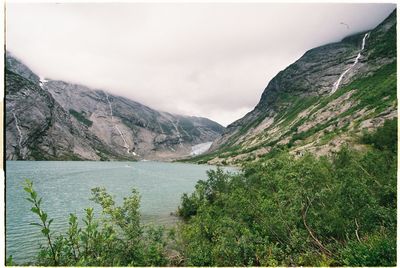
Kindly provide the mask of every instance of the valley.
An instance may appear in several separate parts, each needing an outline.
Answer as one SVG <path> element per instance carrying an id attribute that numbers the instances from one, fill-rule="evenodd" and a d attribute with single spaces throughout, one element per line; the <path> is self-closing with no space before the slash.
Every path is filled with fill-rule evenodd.
<path id="1" fill-rule="evenodd" d="M 182 115 L 154 109 L 132 99 L 114 94 L 112 89 L 93 88 L 37 74 L 8 50 L 5 55 L 5 99 L 6 217 L 6 265 L 77 266 L 224 266 L 280 266 L 284 267 L 323 266 L 396 266 L 398 141 L 397 58 L 397 11 L 393 5 L 389 16 L 375 27 L 354 31 L 340 41 L 312 48 L 270 80 L 253 109 L 226 127 L 205 117 Z M 156 62 L 178 70 L 178 77 L 187 79 L 199 92 L 192 100 L 203 101 L 211 96 L 201 96 L 200 71 L 186 72 L 186 58 L 191 54 L 182 49 L 176 54 L 158 58 Z M 217 95 L 211 95 L 217 105 L 235 106 Z M 184 87 L 174 93 L 181 97 L 189 91 Z M 170 82 L 178 88 L 181 84 L 168 76 Z M 229 89 L 234 88 L 230 82 L 222 84 Z M 215 46 L 214 35 L 207 41 Z M 141 91 L 133 82 L 132 90 Z M 310 7 L 303 16 L 311 16 Z M 212 109 L 205 102 L 203 110 Z M 211 69 L 217 76 L 225 74 Z M 196 65 L 205 63 L 197 58 Z"/>

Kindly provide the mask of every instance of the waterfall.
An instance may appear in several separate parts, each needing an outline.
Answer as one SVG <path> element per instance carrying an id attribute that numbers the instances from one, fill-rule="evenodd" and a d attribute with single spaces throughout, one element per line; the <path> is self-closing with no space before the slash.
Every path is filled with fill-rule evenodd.
<path id="1" fill-rule="evenodd" d="M 118 131 L 120 135 L 123 140 L 124 144 L 124 147 L 127 148 L 127 152 L 129 153 L 129 146 L 126 141 L 124 136 L 121 131 L 118 127 L 118 126 L 115 125 L 116 130 Z"/>
<path id="2" fill-rule="evenodd" d="M 346 74 L 347 73 L 358 63 L 359 59 L 361 56 L 362 51 L 364 50 L 366 39 L 369 35 L 369 33 L 366 33 L 363 38 L 362 43 L 361 49 L 356 58 L 353 64 L 341 74 L 339 78 L 334 84 L 332 89 L 330 93 L 331 94 L 335 93 L 336 91 L 339 87 L 342 80 Z"/>
<path id="3" fill-rule="evenodd" d="M 173 120 L 171 122 L 175 129 L 177 133 L 178 141 L 180 146 L 182 147 L 181 137 L 182 139 L 182 137 L 177 126 Z M 175 151 L 174 149 L 173 151 Z"/>
<path id="4" fill-rule="evenodd" d="M 18 123 L 18 120 L 14 112 L 13 111 L 13 115 L 15 120 L 16 127 L 19 134 L 19 139 L 18 144 L 20 151 L 22 148 L 22 133 Z"/>
<path id="5" fill-rule="evenodd" d="M 114 125 L 114 127 L 118 132 L 124 143 L 124 147 L 125 149 L 126 147 L 128 155 L 130 153 L 129 146 L 122 132 L 118 127 L 117 125 Z M 113 112 L 111 102 L 110 102 L 108 94 L 105 92 L 106 97 L 110 110 L 111 119 L 112 123 L 114 123 Z M 136 153 L 134 152 L 131 153 L 134 155 L 136 155 Z"/>
<path id="6" fill-rule="evenodd" d="M 104 92 L 106 96 L 107 101 L 110 109 L 110 113 L 112 122 L 113 122 L 113 112 L 111 104 L 109 100 L 109 97 L 107 93 L 105 92 Z"/>

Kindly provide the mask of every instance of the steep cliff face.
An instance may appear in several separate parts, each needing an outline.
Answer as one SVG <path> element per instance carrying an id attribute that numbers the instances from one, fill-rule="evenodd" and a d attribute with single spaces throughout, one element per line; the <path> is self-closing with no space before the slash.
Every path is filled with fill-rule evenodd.
<path id="1" fill-rule="evenodd" d="M 212 141 L 220 135 L 224 129 L 221 125 L 205 118 L 182 116 L 156 111 L 141 104 L 125 98 L 111 95 L 102 90 L 95 90 L 79 85 L 70 84 L 65 82 L 41 79 L 22 63 L 7 52 L 6 62 L 6 159 L 10 160 L 21 159 L 32 159 L 39 160 L 43 159 L 56 160 L 81 159 L 97 160 L 118 159 L 158 159 L 168 160 L 180 158 L 191 154 L 193 146 Z"/>
<path id="2" fill-rule="evenodd" d="M 6 134 L 6 160 L 27 159 L 32 159 L 39 160 L 43 159 L 54 160 L 85 159 L 94 159 L 98 160 L 102 157 L 100 150 L 113 157 L 118 158 L 119 156 L 117 152 L 101 143 L 97 138 L 85 129 L 64 110 L 52 97 L 50 93 L 44 90 L 38 85 L 31 81 L 7 69 L 6 72 L 6 118 L 5 122 Z"/>
<path id="3" fill-rule="evenodd" d="M 30 81 L 35 84 L 37 84 L 40 82 L 40 78 L 35 74 L 25 65 L 21 62 L 15 58 L 7 51 L 6 52 L 5 65 L 7 70 L 13 72 Z"/>
<path id="4" fill-rule="evenodd" d="M 86 87 L 71 84 L 60 81 L 49 81 L 44 84 L 44 87 L 64 109 L 79 119 L 86 125 L 90 132 L 109 145 L 118 148 L 126 154 L 140 155 L 147 159 L 174 158 L 190 154 L 192 146 L 214 140 L 220 135 L 224 128 L 218 124 L 208 119 L 175 115 L 154 110 L 137 102 L 121 97 L 111 95 L 101 90 L 92 90 Z"/>
<path id="5" fill-rule="evenodd" d="M 373 30 L 347 37 L 338 43 L 330 44 L 312 49 L 304 54 L 299 60 L 289 66 L 270 81 L 256 107 L 242 118 L 229 125 L 223 135 L 214 142 L 208 155 L 197 159 L 197 161 L 215 163 L 233 163 L 245 160 L 251 160 L 263 156 L 276 146 L 286 146 L 293 152 L 299 154 L 309 151 L 319 154 L 326 154 L 335 149 L 342 143 L 355 143 L 355 135 L 365 129 L 373 128 L 380 125 L 387 118 L 391 118 L 397 116 L 396 89 L 396 15 L 395 10 L 388 18 Z"/>

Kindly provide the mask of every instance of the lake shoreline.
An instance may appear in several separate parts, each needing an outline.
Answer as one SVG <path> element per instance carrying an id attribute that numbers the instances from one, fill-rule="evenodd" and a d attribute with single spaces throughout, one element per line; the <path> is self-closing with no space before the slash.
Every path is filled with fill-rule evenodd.
<path id="1" fill-rule="evenodd" d="M 175 225 L 180 220 L 175 214 L 180 203 L 183 193 L 191 193 L 198 180 L 207 180 L 207 170 L 216 169 L 216 166 L 152 161 L 45 161 L 14 160 L 6 162 L 6 248 L 7 256 L 12 254 L 16 263 L 24 263 L 34 256 L 38 248 L 38 241 L 42 241 L 40 230 L 29 224 L 38 221 L 30 210 L 30 205 L 22 188 L 25 179 L 31 179 L 39 195 L 43 197 L 43 208 L 54 221 L 52 225 L 55 230 L 65 231 L 69 213 L 76 213 L 80 220 L 83 216 L 83 209 L 94 206 L 96 213 L 100 213 L 100 208 L 90 201 L 91 189 L 97 187 L 104 187 L 115 199 L 117 204 L 121 203 L 124 197 L 129 196 L 132 188 L 136 188 L 141 196 L 140 211 L 143 224 L 159 225 L 167 227 Z"/>

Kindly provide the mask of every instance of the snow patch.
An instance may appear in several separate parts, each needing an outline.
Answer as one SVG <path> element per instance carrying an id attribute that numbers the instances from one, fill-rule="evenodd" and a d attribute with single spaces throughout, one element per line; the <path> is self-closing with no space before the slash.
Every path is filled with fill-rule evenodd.
<path id="1" fill-rule="evenodd" d="M 43 85 L 49 81 L 42 76 L 40 76 L 39 78 L 40 82 L 39 80 L 39 84 L 41 87 L 45 86 Z"/>
<path id="2" fill-rule="evenodd" d="M 191 155 L 199 155 L 205 153 L 207 151 L 208 151 L 212 144 L 212 142 L 205 142 L 207 143 L 203 143 L 192 146 L 192 150 Z"/>

